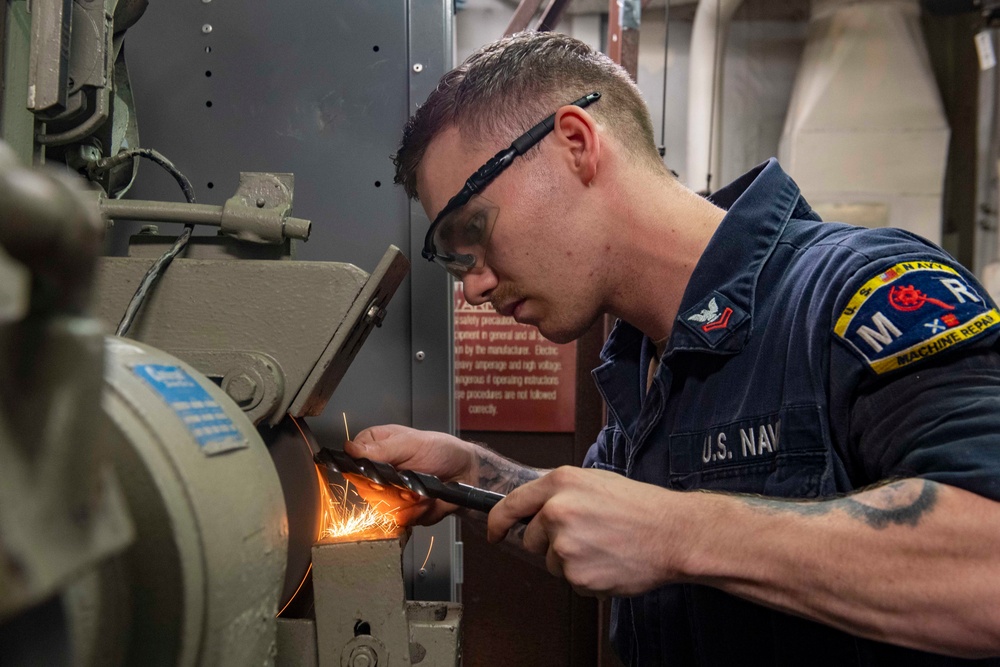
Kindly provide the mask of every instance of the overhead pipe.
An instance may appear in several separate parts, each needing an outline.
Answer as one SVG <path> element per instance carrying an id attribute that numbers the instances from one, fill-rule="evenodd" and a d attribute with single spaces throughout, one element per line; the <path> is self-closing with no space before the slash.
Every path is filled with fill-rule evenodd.
<path id="1" fill-rule="evenodd" d="M 559 23 L 565 10 L 573 0 L 551 0 L 540 19 L 536 29 L 540 32 L 546 32 L 554 30 Z"/>
<path id="2" fill-rule="evenodd" d="M 507 27 L 504 32 L 504 38 L 523 31 L 527 29 L 532 19 L 537 12 L 541 4 L 542 0 L 520 0 L 520 1 Z"/>
<path id="3" fill-rule="evenodd" d="M 533 17 L 537 14 L 543 0 L 521 0 L 504 32 L 505 37 L 527 30 Z M 534 29 L 539 32 L 545 32 L 552 31 L 561 19 L 564 12 L 572 0 L 549 0 L 539 20 Z"/>
<path id="4" fill-rule="evenodd" d="M 693 188 L 710 193 L 717 184 L 721 161 L 721 111 L 724 53 L 729 24 L 743 0 L 701 0 L 698 5 L 694 21 L 691 41 L 688 108 L 687 182 Z"/>

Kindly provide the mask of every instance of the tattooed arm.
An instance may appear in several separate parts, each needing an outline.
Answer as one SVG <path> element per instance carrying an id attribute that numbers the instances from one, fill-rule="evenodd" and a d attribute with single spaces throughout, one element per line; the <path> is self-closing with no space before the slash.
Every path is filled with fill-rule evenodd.
<path id="1" fill-rule="evenodd" d="M 537 479 L 548 471 L 523 465 L 502 456 L 480 443 L 468 443 L 475 448 L 474 452 L 476 461 L 472 484 L 504 495 L 527 482 Z"/>
<path id="2" fill-rule="evenodd" d="M 456 481 L 494 491 L 505 495 L 518 486 L 544 475 L 546 471 L 525 466 L 503 457 L 483 445 L 464 441 L 448 434 L 418 430 L 398 425 L 382 425 L 361 431 L 354 440 L 345 444 L 345 450 L 352 456 L 387 462 L 401 469 L 409 469 L 435 475 L 444 481 Z M 426 499 L 396 512 L 396 520 L 405 525 L 417 523 L 431 524 L 456 511 L 457 507 L 448 503 Z M 464 512 L 463 516 L 485 521 L 485 515 L 477 512 Z"/>
<path id="3" fill-rule="evenodd" d="M 471 484 L 505 495 L 526 483 L 540 478 L 550 471 L 525 466 L 502 456 L 480 443 L 469 443 L 476 447 L 475 453 L 477 467 Z M 523 548 L 523 537 L 526 527 L 525 523 L 516 523 L 507 534 L 502 544 L 514 548 L 509 552 L 536 565 L 545 566 L 538 559 L 527 554 Z M 463 525 L 470 525 L 477 534 L 485 535 L 487 515 L 469 510 L 460 510 L 459 514 L 463 519 Z"/>
<path id="4" fill-rule="evenodd" d="M 537 514 L 522 536 L 525 549 L 545 556 L 548 570 L 567 579 L 578 590 L 600 595 L 633 596 L 666 583 L 687 582 L 709 585 L 772 608 L 803 616 L 860 636 L 929 651 L 969 657 L 1000 655 L 1000 504 L 955 487 L 919 479 L 900 480 L 833 500 L 802 502 L 710 492 L 682 493 L 636 482 L 603 471 L 560 468 L 512 492 L 490 515 L 489 537 L 498 541 L 519 516 Z"/>
<path id="5" fill-rule="evenodd" d="M 830 501 L 793 502 L 750 497 L 698 494 L 705 502 L 703 517 L 724 511 L 732 519 L 713 529 L 700 529 L 703 538 L 687 560 L 691 579 L 767 605 L 820 621 L 857 635 L 931 651 L 969 657 L 1000 655 L 1000 504 L 957 488 L 920 479 L 907 478 Z M 723 554 L 715 537 L 724 537 L 735 554 Z"/>

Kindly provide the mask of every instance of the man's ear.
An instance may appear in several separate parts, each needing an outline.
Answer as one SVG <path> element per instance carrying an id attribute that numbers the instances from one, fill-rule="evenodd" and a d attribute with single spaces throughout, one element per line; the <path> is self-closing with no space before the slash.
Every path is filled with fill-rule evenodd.
<path id="1" fill-rule="evenodd" d="M 597 124 L 593 117 L 582 108 L 572 105 L 562 106 L 556 113 L 553 134 L 562 155 L 571 170 L 585 186 L 590 184 L 597 174 L 601 150 L 600 136 Z"/>

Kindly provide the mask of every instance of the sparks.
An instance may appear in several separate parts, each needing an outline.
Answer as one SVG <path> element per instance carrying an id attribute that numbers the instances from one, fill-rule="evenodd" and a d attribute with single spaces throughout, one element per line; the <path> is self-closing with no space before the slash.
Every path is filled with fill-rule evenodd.
<path id="1" fill-rule="evenodd" d="M 390 506 L 382 500 L 373 507 L 359 498 L 347 482 L 342 485 L 327 483 L 321 470 L 317 468 L 322 496 L 323 516 L 319 540 L 332 539 L 371 533 L 377 535 L 389 535 L 398 529 L 398 525 L 392 517 L 392 513 L 400 508 Z"/>

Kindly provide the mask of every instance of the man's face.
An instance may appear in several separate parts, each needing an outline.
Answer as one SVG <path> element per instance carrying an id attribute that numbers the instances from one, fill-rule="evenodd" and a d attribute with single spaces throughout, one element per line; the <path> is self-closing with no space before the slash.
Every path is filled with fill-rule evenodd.
<path id="1" fill-rule="evenodd" d="M 595 245 L 583 195 L 586 191 L 560 160 L 560 146 L 550 136 L 539 145 L 540 150 L 527 159 L 520 158 L 480 193 L 498 208 L 483 267 L 465 273 L 463 284 L 466 299 L 472 304 L 492 302 L 497 311 L 538 328 L 545 337 L 556 342 L 565 342 L 581 336 L 600 314 L 597 264 L 601 254 L 592 249 Z M 451 197 L 461 189 L 467 178 L 491 157 L 499 147 L 472 149 L 456 128 L 449 128 L 438 135 L 429 145 L 417 173 L 419 198 L 432 221 Z"/>

